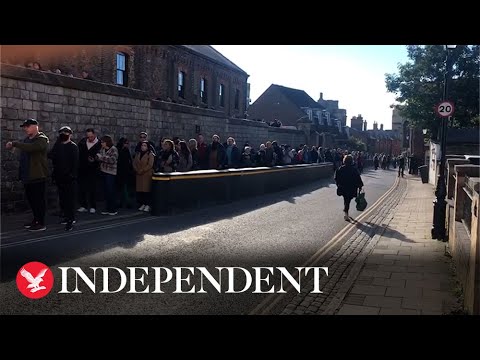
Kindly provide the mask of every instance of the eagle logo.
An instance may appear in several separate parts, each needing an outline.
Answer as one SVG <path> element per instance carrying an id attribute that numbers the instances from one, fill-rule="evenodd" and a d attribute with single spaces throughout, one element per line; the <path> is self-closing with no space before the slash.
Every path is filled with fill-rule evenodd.
<path id="1" fill-rule="evenodd" d="M 43 263 L 34 261 L 26 264 L 21 267 L 17 274 L 16 281 L 18 290 L 26 297 L 32 299 L 39 299 L 49 294 L 53 287 L 54 279 L 53 274 L 49 267 Z"/>
<path id="2" fill-rule="evenodd" d="M 49 268 L 45 268 L 41 270 L 35 278 L 33 277 L 31 273 L 27 271 L 23 266 L 21 270 L 20 269 L 20 273 L 30 284 L 27 286 L 27 290 L 31 288 L 30 293 L 34 293 L 40 290 L 44 290 L 47 288 L 44 286 L 40 286 L 39 284 L 44 281 L 43 277 Z"/>

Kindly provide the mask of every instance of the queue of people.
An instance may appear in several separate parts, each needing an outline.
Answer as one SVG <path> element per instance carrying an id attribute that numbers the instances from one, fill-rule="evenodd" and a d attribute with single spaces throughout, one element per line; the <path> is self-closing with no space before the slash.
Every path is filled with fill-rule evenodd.
<path id="1" fill-rule="evenodd" d="M 120 207 L 132 208 L 136 199 L 139 211 L 151 212 L 151 196 L 152 176 L 154 172 L 183 172 L 206 169 L 222 169 L 246 167 L 268 167 L 281 165 L 317 163 L 330 161 L 339 166 L 345 153 L 342 149 L 325 149 L 307 146 L 303 144 L 295 148 L 288 145 L 280 145 L 275 141 L 268 141 L 256 150 L 247 143 L 239 147 L 234 138 L 229 136 L 223 144 L 219 135 L 213 135 L 210 143 L 206 142 L 203 135 L 199 134 L 196 139 L 184 140 L 177 137 L 162 139 L 158 148 L 148 138 L 148 134 L 142 131 L 135 146 L 131 145 L 128 138 L 122 137 L 115 146 L 112 137 L 108 135 L 98 136 L 93 128 L 88 128 L 77 145 L 72 139 L 74 134 L 70 127 L 64 126 L 59 129 L 56 141 L 49 152 L 49 139 L 44 133 L 39 131 L 39 122 L 34 119 L 26 119 L 21 126 L 27 137 L 22 141 L 13 141 L 6 144 L 7 149 L 18 149 L 20 153 L 20 178 L 24 184 L 26 196 L 33 212 L 33 220 L 24 226 L 31 231 L 45 231 L 45 212 L 46 184 L 49 176 L 48 159 L 52 161 L 53 169 L 52 178 L 58 189 L 59 201 L 62 216 L 61 223 L 65 225 L 65 231 L 71 231 L 76 221 L 75 216 L 76 212 L 96 214 L 98 197 L 97 184 L 102 183 L 105 205 L 101 212 L 102 215 L 116 216 Z M 363 154 L 354 151 L 355 167 L 361 170 L 363 161 Z"/>

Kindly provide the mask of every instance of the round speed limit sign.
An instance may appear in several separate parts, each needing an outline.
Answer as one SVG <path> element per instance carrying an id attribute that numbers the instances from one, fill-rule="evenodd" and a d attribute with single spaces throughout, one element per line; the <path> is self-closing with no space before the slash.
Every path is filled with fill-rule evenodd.
<path id="1" fill-rule="evenodd" d="M 453 102 L 447 101 L 443 101 L 437 105 L 435 109 L 436 109 L 437 114 L 441 117 L 447 117 L 451 116 L 454 112 L 454 106 Z"/>

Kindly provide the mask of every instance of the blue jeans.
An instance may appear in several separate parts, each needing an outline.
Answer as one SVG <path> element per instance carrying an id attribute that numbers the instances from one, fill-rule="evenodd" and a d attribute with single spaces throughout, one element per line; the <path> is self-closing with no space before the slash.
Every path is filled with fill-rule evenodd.
<path id="1" fill-rule="evenodd" d="M 116 212 L 116 206 L 117 208 L 116 199 L 116 176 L 111 174 L 103 173 L 102 172 L 104 188 L 104 192 L 106 204 L 106 211 L 111 212 Z"/>

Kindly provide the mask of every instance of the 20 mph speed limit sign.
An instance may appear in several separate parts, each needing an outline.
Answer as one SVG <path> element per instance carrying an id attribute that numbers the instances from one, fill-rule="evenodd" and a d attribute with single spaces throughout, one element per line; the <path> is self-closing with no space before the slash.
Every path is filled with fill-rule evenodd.
<path id="1" fill-rule="evenodd" d="M 454 106 L 453 102 L 447 101 L 443 101 L 437 105 L 435 109 L 436 109 L 437 114 L 441 117 L 447 117 L 452 116 L 452 115 L 454 112 Z"/>

